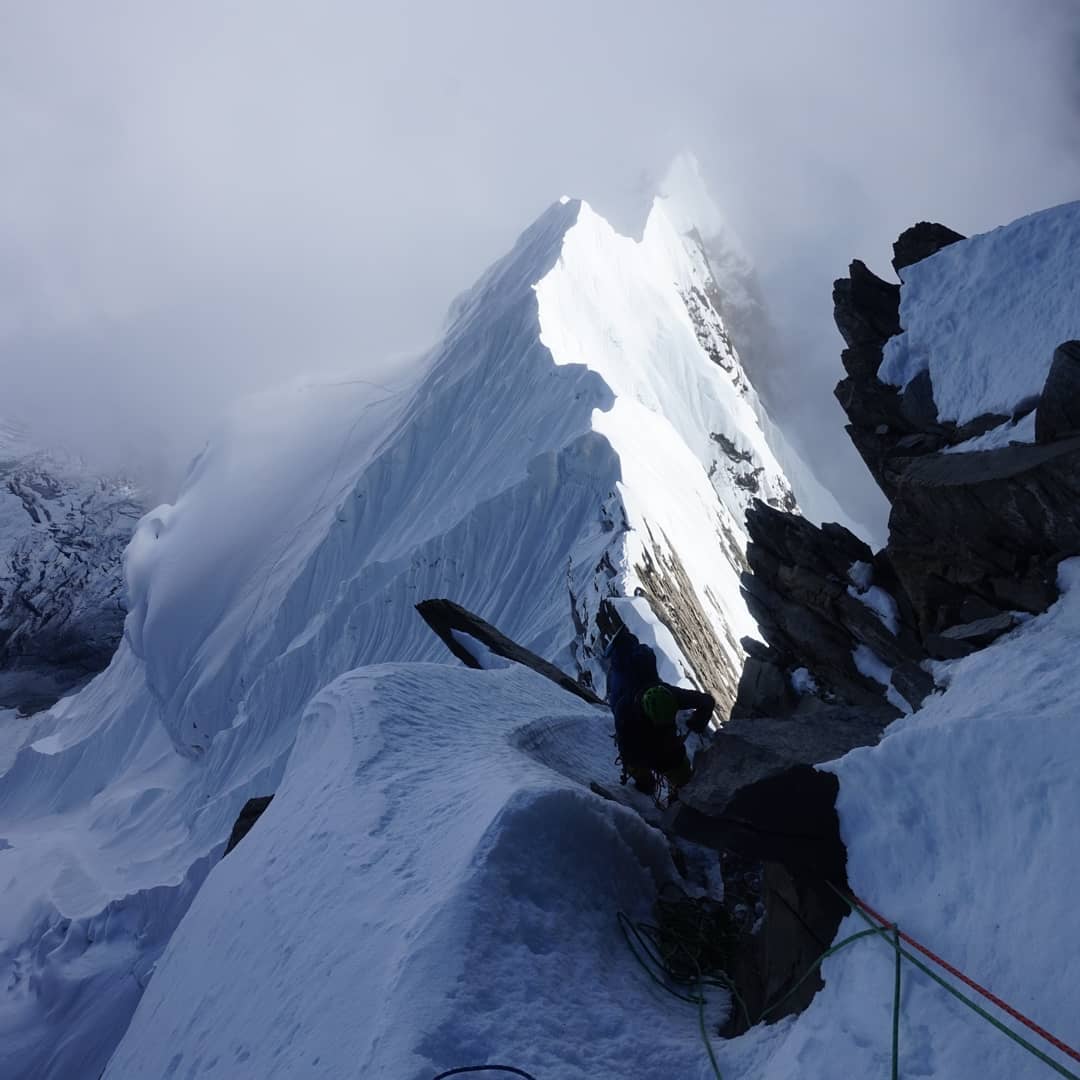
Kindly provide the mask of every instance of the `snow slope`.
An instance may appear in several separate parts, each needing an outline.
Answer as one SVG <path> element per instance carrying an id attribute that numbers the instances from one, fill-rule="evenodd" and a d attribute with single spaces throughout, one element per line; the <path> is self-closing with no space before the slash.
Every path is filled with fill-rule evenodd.
<path id="1" fill-rule="evenodd" d="M 718 697 L 732 696 L 742 658 L 738 637 L 755 630 L 737 589 L 743 557 L 742 511 L 754 494 L 790 504 L 790 491 L 756 421 L 751 390 L 707 295 L 708 265 L 658 206 L 640 244 L 620 237 L 584 204 L 566 199 L 545 213 L 454 307 L 446 334 L 416 375 L 398 386 L 298 381 L 241 408 L 196 462 L 176 503 L 146 514 L 125 557 L 130 607 L 123 642 L 109 669 L 82 692 L 4 734 L 0 794 L 0 967 L 0 1075 L 43 1077 L 98 1076 L 119 1040 L 146 985 L 154 986 L 156 1021 L 218 1048 L 235 1022 L 227 1011 L 182 989 L 176 950 L 155 967 L 197 891 L 233 876 L 259 843 L 260 826 L 227 862 L 216 865 L 232 823 L 247 797 L 277 790 L 289 761 L 308 777 L 296 736 L 309 702 L 341 678 L 334 731 L 384 721 L 351 699 L 369 676 L 348 674 L 369 665 L 450 659 L 412 609 L 418 599 L 442 595 L 468 606 L 529 648 L 598 683 L 596 612 L 603 598 L 619 595 L 669 651 L 663 662 L 676 675 L 715 679 Z M 436 748 L 399 799 L 403 821 L 418 821 L 472 748 L 501 755 L 490 741 L 453 742 L 444 730 L 450 705 L 412 710 L 411 742 Z M 460 894 L 485 846 L 463 818 L 460 849 L 446 863 L 415 847 L 411 883 L 431 901 L 412 909 L 417 929 L 429 918 L 463 919 Z M 492 788 L 475 828 L 521 815 L 535 827 L 531 774 L 510 765 L 501 781 L 491 764 Z M 580 827 L 605 836 L 624 828 L 619 810 L 580 794 L 550 796 L 567 815 L 551 844 Z M 269 1027 L 250 1036 L 267 1046 L 222 1075 L 287 1076 L 289 1028 Z M 298 928 L 296 962 L 308 971 L 312 1010 L 329 1010 L 329 943 L 310 953 Z M 389 1043 L 409 1032 L 404 1001 L 381 992 L 377 1039 Z M 281 869 L 283 890 L 297 890 L 317 866 L 300 854 Z M 285 1016 L 288 985 L 281 981 L 259 989 L 266 1017 Z M 590 741 L 590 774 L 608 776 L 614 752 L 608 736 Z M 415 693 L 453 687 L 453 665 L 416 675 Z M 148 1056 L 138 1021 L 116 1061 Z M 188 948 L 218 950 L 196 919 Z M 342 777 L 325 807 L 355 805 Z M 657 868 L 651 855 L 636 869 L 621 855 L 628 881 Z M 401 1063 L 436 1054 L 400 1042 Z M 508 709 L 473 696 L 477 718 Z M 267 820 L 287 814 L 292 797 L 283 793 Z M 176 1044 L 187 1076 L 197 1052 Z M 373 824 L 356 841 L 374 856 Z M 548 701 L 543 715 L 563 715 L 569 706 Z M 301 817 L 295 828 L 309 839 L 318 830 Z M 384 722 L 398 729 L 407 700 Z M 187 958 L 207 971 L 211 956 Z"/>
<path id="2" fill-rule="evenodd" d="M 883 381 L 903 388 L 921 371 L 929 370 L 940 418 L 962 424 L 988 412 L 1011 416 L 1017 406 L 1041 392 L 1056 346 L 1080 335 L 1080 284 L 1075 271 L 1075 256 L 1080 240 L 1080 201 L 1036 213 L 988 233 L 953 244 L 903 271 L 900 318 L 904 332 L 888 341 L 878 377 Z M 1009 435 L 1016 441 L 1033 441 L 1033 429 L 1024 428 Z"/>
<path id="3" fill-rule="evenodd" d="M 321 691 L 308 707 L 282 785 L 265 818 L 211 876 L 171 943 L 106 1077 L 309 1077 L 378 1076 L 423 1080 L 456 1065 L 497 1059 L 521 1063 L 542 1077 L 624 1076 L 628 1043 L 636 1048 L 638 1075 L 693 1075 L 701 1056 L 694 1011 L 656 1001 L 622 945 L 613 913 L 621 907 L 646 918 L 650 894 L 674 873 L 664 838 L 631 810 L 603 801 L 582 788 L 598 757 L 611 756 L 605 710 L 591 707 L 523 668 L 484 672 L 430 665 L 372 667 L 346 674 Z M 634 1030 L 641 1015 L 665 1017 L 664 1031 L 642 1048 Z"/>

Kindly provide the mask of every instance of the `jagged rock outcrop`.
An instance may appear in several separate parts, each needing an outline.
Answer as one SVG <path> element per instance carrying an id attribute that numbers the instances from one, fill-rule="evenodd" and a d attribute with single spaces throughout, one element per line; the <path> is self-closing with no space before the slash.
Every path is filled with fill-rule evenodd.
<path id="1" fill-rule="evenodd" d="M 1057 348 L 1040 396 L 1019 402 L 1011 416 L 988 412 L 963 424 L 939 419 L 929 369 L 914 377 L 902 390 L 877 378 L 887 340 L 900 332 L 900 287 L 883 281 L 858 260 L 834 288 L 835 321 L 848 346 L 841 355 L 847 374 L 835 391 L 849 418 L 848 432 L 891 504 L 888 544 L 877 554 L 840 526 L 817 527 L 756 503 L 746 515 L 752 540 L 747 553 L 752 573 L 744 576 L 742 587 L 767 643 L 747 642 L 748 659 L 732 716 L 782 716 L 822 701 L 866 705 L 886 695 L 895 704 L 917 706 L 933 688 L 925 661 L 957 658 L 981 648 L 1017 624 L 1016 612 L 1041 613 L 1057 598 L 1056 569 L 1061 559 L 1080 553 L 1080 342 L 1070 340 Z M 964 237 L 942 225 L 923 222 L 902 233 L 894 246 L 894 266 L 898 272 Z M 1035 441 L 971 450 L 960 444 L 1035 410 Z"/>
<path id="2" fill-rule="evenodd" d="M 31 449 L 17 429 L 0 424 L 0 707 L 14 707 L 29 711 L 43 708 L 109 663 L 122 634 L 125 615 L 122 555 L 143 508 L 139 492 L 129 483 L 90 475 L 79 463 L 58 460 Z"/>
<path id="3" fill-rule="evenodd" d="M 923 372 L 900 389 L 877 378 L 886 342 L 901 331 L 899 312 L 900 286 L 881 280 L 858 259 L 850 265 L 849 277 L 834 282 L 834 320 L 847 345 L 840 356 L 847 376 L 836 385 L 835 396 L 850 419 L 846 430 L 887 498 L 893 499 L 904 466 L 914 457 L 935 453 L 978 436 L 1013 417 L 990 412 L 961 425 L 939 419 L 929 372 Z M 911 265 L 913 252 L 920 244 L 913 242 L 899 249 Z M 930 229 L 946 230 L 944 226 L 926 226 Z M 924 239 L 921 248 L 932 246 Z"/>
<path id="4" fill-rule="evenodd" d="M 847 907 L 838 893 L 847 889 L 846 850 L 841 839 L 835 804 L 839 786 L 836 777 L 800 762 L 776 771 L 784 755 L 780 755 L 763 770 L 758 762 L 747 762 L 746 782 L 731 790 L 728 782 L 713 783 L 714 776 L 729 777 L 732 773 L 722 758 L 736 749 L 729 741 L 719 741 L 709 758 L 696 764 L 696 777 L 667 823 L 673 834 L 722 852 L 726 866 L 732 854 L 756 867 L 763 917 L 754 933 L 741 935 L 729 973 L 747 1012 L 734 1010 L 724 1034 L 731 1036 L 746 1030 L 746 1013 L 755 1020 L 765 1012 L 770 1022 L 803 1010 L 823 984 L 814 966 L 834 939 Z M 854 745 L 876 742 L 876 734 L 868 728 Z"/>
<path id="5" fill-rule="evenodd" d="M 885 555 L 875 556 L 867 545 L 840 525 L 828 524 L 820 529 L 802 518 L 757 503 L 746 515 L 750 538 L 747 555 L 751 571 L 743 575 L 743 589 L 748 605 L 768 643 L 746 641 L 749 657 L 732 717 L 780 716 L 836 702 L 891 710 L 895 716 L 903 706 L 896 695 L 915 708 L 935 685 L 919 664 L 926 656 L 915 629 L 912 609 Z"/>
<path id="6" fill-rule="evenodd" d="M 1063 558 L 1080 553 L 1080 436 L 1051 443 L 1018 445 L 977 453 L 933 455 L 907 463 L 893 503 L 887 552 L 914 605 L 921 634 L 939 633 L 950 626 L 971 621 L 964 614 L 965 604 L 975 597 L 989 605 L 982 616 L 1015 610 L 1039 613 L 1057 598 L 1056 567 Z"/>
<path id="7" fill-rule="evenodd" d="M 901 270 L 934 254 L 943 248 L 965 239 L 964 235 L 942 224 L 923 221 L 916 224 L 903 231 L 893 245 L 894 256 L 891 262 L 895 272 L 902 278 Z"/>

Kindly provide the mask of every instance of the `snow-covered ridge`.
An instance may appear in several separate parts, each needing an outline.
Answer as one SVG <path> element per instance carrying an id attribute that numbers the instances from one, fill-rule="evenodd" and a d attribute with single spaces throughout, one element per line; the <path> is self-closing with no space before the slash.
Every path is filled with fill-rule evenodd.
<path id="1" fill-rule="evenodd" d="M 1080 336 L 1080 281 L 1074 264 L 1080 241 L 1080 206 L 1079 202 L 1045 210 L 981 235 L 952 244 L 903 271 L 900 316 L 903 333 L 888 341 L 879 374 L 881 381 L 905 388 L 921 372 L 929 370 L 939 417 L 961 425 L 987 413 L 1009 418 L 1025 401 L 1032 404 L 1042 389 L 1057 345 Z M 1025 429 L 1009 433 L 1014 441 L 1034 441 L 1034 433 Z"/>
<path id="2" fill-rule="evenodd" d="M 603 598 L 622 595 L 624 610 L 660 644 L 666 671 L 706 682 L 730 701 L 742 659 L 738 638 L 755 630 L 737 589 L 745 539 L 741 513 L 754 494 L 790 506 L 792 496 L 758 423 L 753 395 L 711 301 L 708 261 L 658 205 L 639 244 L 619 236 L 585 204 L 570 200 L 552 206 L 455 306 L 446 335 L 414 379 L 389 389 L 356 382 L 297 382 L 245 405 L 196 462 L 176 502 L 145 516 L 125 558 L 130 605 L 124 640 L 109 670 L 81 693 L 6 734 L 8 766 L 0 782 L 0 867 L 14 884 L 0 914 L 0 960 L 20 973 L 0 1000 L 0 1072 L 49 1077 L 104 1065 L 154 964 L 248 797 L 278 789 L 309 701 L 330 683 L 365 665 L 448 659 L 412 608 L 416 601 L 437 595 L 461 602 L 526 646 L 585 678 L 597 680 L 595 615 Z M 415 737 L 439 742 L 445 715 L 417 704 Z M 264 1076 L 251 1059 L 220 1064 L 221 1076 Z M 158 971 L 165 1008 L 184 1009 L 172 976 Z M 612 770 L 611 743 L 604 729 L 590 769 Z M 140 914 L 110 919 L 107 934 L 93 929 L 110 909 Z M 56 1017 L 63 1014 L 66 1036 L 56 1042 Z M 361 814 L 360 836 L 376 825 Z"/>

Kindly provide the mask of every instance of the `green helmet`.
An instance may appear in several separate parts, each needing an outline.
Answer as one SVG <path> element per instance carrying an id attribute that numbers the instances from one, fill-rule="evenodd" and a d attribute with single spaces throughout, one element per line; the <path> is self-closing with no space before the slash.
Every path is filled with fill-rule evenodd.
<path id="1" fill-rule="evenodd" d="M 644 692 L 641 701 L 643 712 L 654 726 L 664 726 L 674 723 L 677 711 L 675 697 L 667 686 L 659 685 L 651 688 Z"/>

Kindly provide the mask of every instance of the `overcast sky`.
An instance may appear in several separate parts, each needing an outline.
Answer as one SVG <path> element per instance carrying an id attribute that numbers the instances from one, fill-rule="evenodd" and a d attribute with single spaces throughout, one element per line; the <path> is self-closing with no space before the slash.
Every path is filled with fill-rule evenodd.
<path id="1" fill-rule="evenodd" d="M 0 410 L 100 457 L 174 476 L 219 412 L 240 393 L 309 369 L 362 368 L 377 377 L 434 338 L 447 305 L 546 205 L 564 193 L 584 196 L 619 225 L 633 224 L 647 191 L 676 151 L 691 148 L 758 266 L 796 378 L 812 387 L 801 427 L 833 447 L 843 417 L 830 401 L 841 347 L 831 321 L 831 283 L 857 255 L 885 274 L 892 238 L 909 223 L 929 216 L 970 234 L 1080 194 L 1080 5 L 1074 0 L 775 0 L 483 2 L 144 2 L 0 2 Z M 858 501 L 867 484 L 846 463 L 829 480 Z"/>

